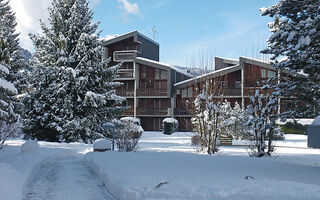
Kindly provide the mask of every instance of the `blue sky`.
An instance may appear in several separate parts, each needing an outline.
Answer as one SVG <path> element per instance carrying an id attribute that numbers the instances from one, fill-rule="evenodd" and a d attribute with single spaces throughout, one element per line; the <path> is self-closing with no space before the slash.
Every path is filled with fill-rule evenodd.
<path id="1" fill-rule="evenodd" d="M 103 36 L 119 34 L 137 30 L 149 37 L 153 38 L 151 30 L 154 25 L 159 33 L 156 36 L 156 40 L 160 45 L 160 61 L 171 64 L 184 65 L 191 65 L 191 57 L 197 57 L 201 51 L 211 49 L 212 54 L 216 56 L 232 58 L 237 58 L 241 56 L 253 57 L 261 59 L 266 59 L 258 53 L 266 44 L 266 40 L 270 34 L 266 24 L 273 20 L 268 17 L 262 17 L 259 12 L 259 8 L 264 7 L 268 7 L 278 2 L 275 0 L 157 0 L 101 0 L 94 5 L 94 19 L 101 22 L 100 27 Z"/>
<path id="2" fill-rule="evenodd" d="M 268 17 L 262 17 L 259 12 L 259 8 L 264 7 L 268 7 L 278 2 L 278 0 L 88 0 L 94 13 L 94 20 L 100 22 L 100 28 L 102 31 L 102 36 L 121 34 L 136 30 L 152 38 L 151 30 L 154 25 L 159 32 L 156 36 L 156 40 L 160 45 L 160 61 L 170 64 L 190 66 L 193 65 L 190 59 L 198 60 L 198 56 L 201 51 L 212 51 L 212 56 L 217 56 L 237 59 L 240 56 L 252 57 L 260 59 L 266 59 L 257 53 L 266 45 L 266 40 L 270 34 L 266 24 L 273 20 Z M 10 3 L 16 14 L 18 24 L 17 31 L 20 35 L 20 40 L 22 47 L 33 50 L 33 45 L 29 37 L 28 33 L 40 33 L 41 29 L 39 23 L 39 18 L 47 23 L 48 13 L 47 7 L 51 5 L 52 0 L 11 0 Z"/>

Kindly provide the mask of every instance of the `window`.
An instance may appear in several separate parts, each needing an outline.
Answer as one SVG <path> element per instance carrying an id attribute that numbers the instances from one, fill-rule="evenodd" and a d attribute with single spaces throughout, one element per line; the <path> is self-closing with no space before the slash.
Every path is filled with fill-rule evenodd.
<path id="1" fill-rule="evenodd" d="M 146 78 L 146 66 L 142 66 L 141 69 L 141 78 Z"/>
<path id="2" fill-rule="evenodd" d="M 155 69 L 155 79 L 158 80 L 163 80 L 167 79 L 167 71 L 158 69 Z"/>
<path id="3" fill-rule="evenodd" d="M 241 88 L 241 81 L 236 81 L 235 85 L 235 89 L 236 87 L 237 89 Z"/>
<path id="4" fill-rule="evenodd" d="M 160 73 L 161 73 L 159 69 L 155 69 L 155 79 L 158 80 L 160 79 Z"/>
<path id="5" fill-rule="evenodd" d="M 261 78 L 267 78 L 267 70 L 265 69 L 261 69 Z"/>
<path id="6" fill-rule="evenodd" d="M 161 70 L 161 78 L 162 80 L 167 79 L 167 71 Z"/>
<path id="7" fill-rule="evenodd" d="M 272 78 L 276 77 L 276 72 L 274 71 L 268 71 L 268 78 Z"/>

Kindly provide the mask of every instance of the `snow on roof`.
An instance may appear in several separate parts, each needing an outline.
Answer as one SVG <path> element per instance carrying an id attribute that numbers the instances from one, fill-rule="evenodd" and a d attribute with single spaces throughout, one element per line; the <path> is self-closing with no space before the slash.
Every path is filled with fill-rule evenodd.
<path id="1" fill-rule="evenodd" d="M 230 70 L 237 69 L 235 68 L 240 68 L 240 65 L 236 65 L 228 67 L 218 70 L 208 73 L 195 77 L 191 79 L 186 80 L 175 84 L 174 86 L 177 86 L 182 85 L 186 83 L 199 80 L 208 76 L 214 76 L 214 75 L 222 73 L 227 72 Z"/>
<path id="2" fill-rule="evenodd" d="M 242 56 L 239 58 L 245 58 L 243 59 L 254 61 L 263 63 L 267 64 L 271 64 L 270 61 L 266 61 L 254 58 L 246 57 Z"/>
<path id="3" fill-rule="evenodd" d="M 109 41 L 119 37 L 124 36 L 131 34 L 138 31 L 135 30 L 133 31 L 132 31 L 122 34 L 108 35 L 107 36 L 104 40 L 105 41 Z"/>
<path id="4" fill-rule="evenodd" d="M 105 37 L 107 38 L 103 39 L 104 42 L 108 42 L 116 39 L 120 37 L 124 37 L 124 38 L 128 37 L 132 37 L 131 35 L 136 33 L 138 35 L 158 45 L 160 44 L 150 38 L 144 35 L 136 30 L 133 31 L 131 31 L 123 34 L 119 34 L 113 35 L 113 38 L 110 34 L 109 36 L 111 37 Z"/>
<path id="5" fill-rule="evenodd" d="M 135 59 L 139 60 L 155 64 L 164 66 L 172 69 L 176 71 L 189 77 L 191 77 L 193 76 L 189 73 L 183 70 L 171 65 L 164 63 L 163 63 L 149 59 L 141 57 L 138 57 Z"/>

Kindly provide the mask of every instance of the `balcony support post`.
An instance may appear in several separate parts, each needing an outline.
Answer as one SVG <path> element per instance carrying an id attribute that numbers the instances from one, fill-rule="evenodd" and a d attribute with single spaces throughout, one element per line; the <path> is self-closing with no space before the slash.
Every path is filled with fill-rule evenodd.
<path id="1" fill-rule="evenodd" d="M 136 64 L 136 62 L 133 62 L 134 76 L 133 74 L 134 80 L 134 116 L 136 119 L 137 115 L 138 100 L 137 97 L 137 91 L 139 87 L 139 65 Z"/>

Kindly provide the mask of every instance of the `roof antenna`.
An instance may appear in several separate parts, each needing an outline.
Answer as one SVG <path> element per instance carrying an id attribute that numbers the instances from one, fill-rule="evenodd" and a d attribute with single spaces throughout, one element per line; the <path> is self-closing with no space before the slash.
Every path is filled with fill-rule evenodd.
<path id="1" fill-rule="evenodd" d="M 153 26 L 153 29 L 152 27 L 151 31 L 153 34 L 153 40 L 155 41 L 156 38 L 156 34 L 159 32 L 157 31 L 155 26 Z"/>

